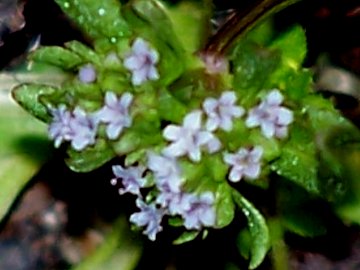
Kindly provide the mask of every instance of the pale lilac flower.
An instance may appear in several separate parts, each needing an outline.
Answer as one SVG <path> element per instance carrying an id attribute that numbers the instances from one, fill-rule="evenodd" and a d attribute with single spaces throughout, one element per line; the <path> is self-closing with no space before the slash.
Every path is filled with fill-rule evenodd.
<path id="1" fill-rule="evenodd" d="M 246 126 L 250 128 L 260 126 L 263 135 L 268 138 L 275 137 L 279 138 L 283 138 L 287 136 L 288 132 L 288 125 L 293 122 L 293 112 L 287 108 L 280 105 L 283 101 L 283 97 L 279 90 L 276 89 L 271 91 L 261 103 L 256 107 L 250 110 L 249 114 L 246 120 Z"/>
<path id="2" fill-rule="evenodd" d="M 148 43 L 141 38 L 136 38 L 132 46 L 132 53 L 127 56 L 124 61 L 124 66 L 132 72 L 132 84 L 136 86 L 136 85 L 140 85 L 148 80 L 155 80 L 159 79 L 159 75 L 157 70 L 155 66 L 159 60 L 159 55 L 157 51 L 151 48 Z"/>
<path id="3" fill-rule="evenodd" d="M 189 194 L 186 199 L 188 200 L 187 204 L 190 206 L 181 214 L 184 220 L 184 225 L 186 229 L 195 229 L 199 230 L 203 227 L 210 227 L 215 225 L 216 219 L 216 215 L 215 211 L 214 202 L 215 198 L 212 192 L 206 192 L 198 196 L 193 194 Z"/>
<path id="4" fill-rule="evenodd" d="M 207 148 L 208 152 L 213 153 L 219 150 L 221 146 L 220 142 L 211 132 L 207 131 L 201 129 L 201 120 L 202 112 L 198 110 L 192 112 L 185 116 L 182 126 L 173 125 L 169 125 L 164 129 L 163 134 L 164 138 L 171 142 L 173 142 L 162 151 L 166 156 L 177 157 L 187 155 L 191 160 L 196 162 L 201 160 L 201 147 Z"/>
<path id="5" fill-rule="evenodd" d="M 70 128 L 73 133 L 71 137 L 71 144 L 74 149 L 80 151 L 87 147 L 89 145 L 95 144 L 95 141 L 97 129 L 97 122 L 96 118 L 92 115 L 88 114 L 79 107 L 76 107 L 73 112 L 73 116 L 69 124 Z"/>
<path id="6" fill-rule="evenodd" d="M 124 128 L 130 127 L 132 123 L 132 119 L 129 114 L 129 107 L 131 104 L 133 99 L 133 95 L 127 92 L 122 94 L 120 99 L 112 92 L 106 92 L 105 99 L 105 103 L 104 107 L 97 112 L 97 117 L 99 121 L 107 124 L 106 131 L 108 138 L 113 140 L 117 138 L 122 132 Z"/>
<path id="7" fill-rule="evenodd" d="M 49 136 L 54 142 L 55 147 L 58 148 L 61 144 L 63 141 L 67 141 L 71 140 L 72 136 L 72 131 L 70 127 L 71 115 L 71 113 L 66 109 L 65 105 L 61 105 L 55 109 L 51 109 L 50 112 L 51 113 L 53 118 L 52 121 L 49 126 L 48 133 L 49 131 Z"/>
<path id="8" fill-rule="evenodd" d="M 263 148 L 259 146 L 252 148 L 241 148 L 234 154 L 230 154 L 228 153 L 224 154 L 224 162 L 231 166 L 229 177 L 230 182 L 236 182 L 240 181 L 244 177 L 250 179 L 256 179 L 260 175 L 261 167 L 260 161 L 263 154 Z"/>
<path id="9" fill-rule="evenodd" d="M 97 124 L 96 117 L 90 114 L 88 114 L 77 106 L 73 112 L 67 111 L 64 105 L 60 105 L 58 109 L 52 109 L 51 112 L 53 116 L 53 120 L 49 127 L 49 137 L 55 141 L 55 147 L 59 147 L 63 141 L 67 141 L 71 142 L 71 145 L 75 150 L 80 151 L 87 147 L 87 146 L 95 143 L 97 128 Z"/>
<path id="10" fill-rule="evenodd" d="M 78 77 L 80 81 L 87 84 L 91 83 L 95 81 L 97 76 L 96 71 L 93 65 L 89 64 L 86 65 L 81 67 L 78 74 Z"/>
<path id="11" fill-rule="evenodd" d="M 149 205 L 144 202 L 139 198 L 136 201 L 136 206 L 142 211 L 132 214 L 130 217 L 130 221 L 135 224 L 139 227 L 146 227 L 143 233 L 148 236 L 149 239 L 153 241 L 156 239 L 156 234 L 162 230 L 161 222 L 163 217 L 165 213 L 164 209 L 160 208 L 157 208 L 155 204 L 153 203 Z"/>
<path id="12" fill-rule="evenodd" d="M 208 118 L 206 124 L 206 129 L 209 131 L 213 131 L 220 128 L 226 131 L 230 131 L 233 125 L 232 118 L 236 118 L 240 117 L 244 114 L 244 110 L 241 106 L 236 106 L 235 103 L 237 98 L 234 91 L 227 91 L 222 93 L 221 97 L 219 99 L 211 98 L 207 98 L 203 103 L 203 108 Z"/>
<path id="13" fill-rule="evenodd" d="M 205 65 L 206 72 L 209 74 L 217 74 L 224 73 L 228 72 L 229 67 L 229 63 L 226 57 L 222 56 L 217 55 L 219 54 L 212 53 L 206 52 L 208 53 L 202 53 L 201 52 L 200 57 L 203 61 Z"/>
<path id="14" fill-rule="evenodd" d="M 159 189 L 161 186 L 167 186 L 171 192 L 180 192 L 180 187 L 182 183 L 182 179 L 180 166 L 175 158 L 156 154 L 152 152 L 148 152 L 148 161 L 147 166 L 154 174 L 155 179 L 155 183 Z"/>
<path id="15" fill-rule="evenodd" d="M 121 179 L 121 182 L 124 188 L 120 188 L 119 191 L 120 195 L 127 193 L 127 192 L 138 196 L 141 197 L 140 188 L 144 187 L 146 180 L 143 176 L 143 172 L 144 173 L 146 168 L 142 166 L 124 168 L 120 165 L 114 165 L 116 166 L 112 166 L 112 170 L 115 176 L 115 178 L 111 180 L 112 185 L 113 184 L 117 182 L 117 179 Z"/>

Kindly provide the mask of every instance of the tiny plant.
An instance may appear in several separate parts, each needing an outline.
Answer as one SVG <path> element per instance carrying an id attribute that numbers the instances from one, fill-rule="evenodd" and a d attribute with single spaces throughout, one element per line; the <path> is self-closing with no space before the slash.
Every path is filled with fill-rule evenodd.
<path id="1" fill-rule="evenodd" d="M 317 224 L 313 224 L 312 213 L 295 221 L 289 213 L 298 214 L 295 205 L 300 205 L 303 198 L 285 187 L 287 183 L 301 189 L 303 193 L 330 201 L 342 198 L 344 185 L 336 167 L 331 166 L 334 156 L 327 150 L 329 145 L 343 145 L 359 136 L 358 130 L 337 111 L 330 102 L 314 92 L 312 85 L 312 72 L 301 66 L 306 54 L 306 37 L 301 26 L 291 26 L 283 33 L 276 35 L 269 19 L 258 24 L 254 18 L 248 23 L 252 28 L 243 28 L 242 21 L 230 20 L 204 47 L 203 34 L 208 24 L 206 18 L 211 9 L 207 2 L 203 4 L 189 3 L 200 16 L 192 16 L 184 9 L 185 5 L 168 6 L 157 0 L 134 0 L 124 4 L 114 0 L 101 1 L 89 0 L 55 0 L 62 9 L 77 25 L 91 41 L 90 45 L 75 41 L 66 42 L 63 47 L 51 46 L 40 47 L 30 55 L 30 61 L 46 63 L 63 69 L 69 76 L 61 85 L 22 84 L 13 89 L 13 96 L 21 106 L 33 115 L 48 124 L 48 133 L 56 148 L 66 148 L 66 163 L 73 170 L 79 172 L 91 172 L 117 157 L 124 157 L 124 163 L 112 166 L 113 179 L 103 179 L 118 189 L 121 196 L 132 196 L 137 209 L 128 219 L 151 240 L 155 241 L 160 233 L 172 226 L 182 227 L 184 232 L 175 242 L 179 244 L 228 226 L 237 216 L 236 209 L 241 211 L 248 228 L 239 228 L 240 236 L 246 231 L 252 239 L 239 248 L 248 251 L 249 269 L 255 269 L 260 265 L 271 246 L 271 225 L 275 215 L 283 223 L 286 229 L 304 235 L 315 235 Z M 243 186 L 253 186 L 254 190 L 265 191 L 275 187 L 277 202 L 283 202 L 275 214 L 271 214 L 263 204 L 247 199 L 243 192 Z M 265 1 L 255 11 L 256 18 L 266 18 L 264 10 L 273 13 L 296 1 Z M 189 21 L 193 24 L 194 29 L 188 29 Z"/>

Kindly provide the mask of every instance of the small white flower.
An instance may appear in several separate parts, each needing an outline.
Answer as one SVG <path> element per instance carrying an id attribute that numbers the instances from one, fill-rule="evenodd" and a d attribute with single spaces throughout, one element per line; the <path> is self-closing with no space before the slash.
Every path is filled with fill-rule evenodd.
<path id="1" fill-rule="evenodd" d="M 259 146 L 253 148 L 247 149 L 249 148 L 241 148 L 234 154 L 230 154 L 228 153 L 224 154 L 224 162 L 231 166 L 229 177 L 230 182 L 236 182 L 240 181 L 244 177 L 250 179 L 256 179 L 260 174 L 261 167 L 260 161 L 263 154 L 263 148 Z"/>
<path id="2" fill-rule="evenodd" d="M 215 225 L 216 219 L 216 215 L 214 205 L 214 196 L 212 192 L 206 192 L 198 196 L 191 194 L 187 197 L 189 208 L 185 210 L 182 214 L 184 220 L 184 224 L 185 228 L 190 230 L 195 229 L 199 230 L 203 227 L 210 227 Z"/>
<path id="3" fill-rule="evenodd" d="M 64 105 L 60 105 L 58 109 L 50 110 L 53 116 L 53 120 L 49 127 L 49 137 L 55 141 L 55 147 L 59 147 L 63 141 L 69 141 L 75 150 L 80 151 L 87 147 L 87 146 L 95 143 L 97 128 L 97 123 L 96 118 L 92 115 L 88 114 L 77 106 L 73 112 L 67 111 Z"/>
<path id="4" fill-rule="evenodd" d="M 205 146 L 209 153 L 213 153 L 219 150 L 221 146 L 220 142 L 211 132 L 207 131 L 201 129 L 201 120 L 202 112 L 198 110 L 192 112 L 185 116 L 182 126 L 173 125 L 169 125 L 164 129 L 163 134 L 164 138 L 171 142 L 173 142 L 162 151 L 166 156 L 177 157 L 187 155 L 191 160 L 195 162 L 200 161 L 201 157 L 201 147 Z"/>
<path id="5" fill-rule="evenodd" d="M 111 167 L 116 178 L 111 181 L 114 184 L 117 179 L 121 179 L 122 181 L 123 188 L 120 188 L 119 191 L 120 195 L 127 193 L 127 192 L 138 196 L 141 197 L 140 188 L 144 187 L 145 183 L 146 183 L 146 179 L 142 176 L 146 168 L 141 166 L 124 168 L 120 165 L 116 165 Z"/>
<path id="6" fill-rule="evenodd" d="M 263 135 L 268 138 L 275 137 L 279 138 L 283 138 L 287 136 L 288 131 L 287 126 L 293 122 L 293 112 L 287 108 L 282 106 L 283 98 L 279 90 L 276 89 L 271 91 L 261 103 L 256 107 L 250 110 L 249 114 L 246 120 L 246 126 L 250 128 L 260 126 Z"/>
<path id="7" fill-rule="evenodd" d="M 97 76 L 96 71 L 93 65 L 89 64 L 86 65 L 80 68 L 78 75 L 79 80 L 84 83 L 88 84 L 93 82 L 95 81 Z"/>
<path id="8" fill-rule="evenodd" d="M 108 138 L 113 140 L 117 138 L 122 133 L 123 129 L 131 126 L 132 120 L 129 114 L 129 107 L 131 104 L 133 99 L 133 95 L 127 92 L 123 94 L 119 100 L 115 94 L 116 93 L 110 92 L 106 92 L 105 99 L 105 103 L 104 107 L 97 112 L 97 117 L 99 121 L 107 124 L 106 131 Z"/>
<path id="9" fill-rule="evenodd" d="M 72 136 L 72 131 L 70 127 L 71 115 L 71 113 L 66 109 L 65 105 L 61 105 L 55 109 L 51 109 L 50 112 L 52 115 L 53 119 L 48 128 L 49 136 L 54 142 L 55 147 L 58 148 L 61 144 L 63 141 L 67 141 L 71 140 Z"/>
<path id="10" fill-rule="evenodd" d="M 148 152 L 148 162 L 147 166 L 154 174 L 155 178 L 155 182 L 158 188 L 160 189 L 163 187 L 169 188 L 170 191 L 175 193 L 180 191 L 180 187 L 182 183 L 181 170 L 176 159 L 175 158 L 156 154 L 152 152 Z"/>
<path id="11" fill-rule="evenodd" d="M 220 127 L 222 129 L 226 131 L 230 131 L 233 125 L 232 122 L 232 118 L 240 117 L 244 114 L 244 110 L 241 106 L 236 106 L 235 103 L 237 98 L 236 97 L 235 92 L 231 91 L 227 91 L 222 93 L 221 97 L 219 99 L 211 98 L 207 98 L 203 103 L 203 108 L 208 118 L 206 123 L 206 127 L 208 131 L 213 131 Z"/>
<path id="12" fill-rule="evenodd" d="M 148 205 L 139 198 L 136 201 L 136 206 L 142 211 L 132 214 L 130 217 L 130 221 L 140 227 L 146 227 L 144 234 L 148 236 L 150 240 L 154 241 L 156 238 L 156 234 L 162 230 L 161 222 L 165 212 L 162 208 L 157 208 L 155 204 L 152 204 Z"/>
<path id="13" fill-rule="evenodd" d="M 148 80 L 155 80 L 159 79 L 159 75 L 157 70 L 155 66 L 159 60 L 159 55 L 157 51 L 151 48 L 148 43 L 141 38 L 136 38 L 132 46 L 132 53 L 127 56 L 124 61 L 124 66 L 132 72 L 132 84 L 136 86 L 136 85 L 140 85 Z"/>

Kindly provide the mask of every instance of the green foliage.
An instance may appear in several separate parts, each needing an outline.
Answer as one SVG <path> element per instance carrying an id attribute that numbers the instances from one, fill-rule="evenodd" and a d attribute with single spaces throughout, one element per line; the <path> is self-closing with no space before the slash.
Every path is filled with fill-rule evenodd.
<path id="1" fill-rule="evenodd" d="M 33 53 L 31 59 L 37 63 L 46 63 L 63 69 L 69 76 L 61 86 L 51 86 L 47 84 L 23 84 L 14 89 L 13 96 L 23 108 L 42 121 L 50 122 L 49 108 L 56 108 L 63 103 L 69 110 L 80 107 L 88 113 L 94 113 L 103 108 L 105 95 L 111 90 L 118 97 L 126 93 L 132 96 L 129 126 L 123 126 L 122 132 L 117 138 L 107 139 L 105 123 L 100 123 L 96 133 L 96 143 L 80 151 L 73 149 L 69 143 L 63 145 L 67 154 L 66 163 L 73 170 L 79 172 L 89 172 L 105 164 L 117 156 L 124 156 L 126 166 L 147 166 L 147 152 L 161 153 L 173 138 L 164 138 L 163 129 L 169 125 L 182 126 L 185 116 L 194 111 L 203 109 L 205 98 L 218 98 L 226 89 L 236 93 L 236 105 L 241 105 L 246 112 L 243 117 L 234 118 L 232 130 L 216 130 L 211 134 L 221 141 L 221 149 L 212 153 L 207 144 L 202 147 L 201 160 L 193 160 L 179 150 L 175 156 L 181 172 L 182 191 L 198 195 L 208 192 L 213 192 L 216 217 L 214 228 L 219 229 L 229 225 L 236 218 L 235 207 L 239 208 L 246 218 L 247 228 L 241 231 L 238 241 L 240 253 L 250 261 L 249 269 L 255 269 L 262 263 L 271 245 L 285 257 L 281 245 L 285 230 L 307 237 L 311 237 L 326 233 L 326 219 L 315 206 L 326 200 L 334 205 L 340 216 L 359 223 L 360 190 L 355 179 L 358 171 L 343 163 L 348 149 L 357 146 L 356 150 L 350 152 L 352 157 L 358 159 L 360 132 L 335 109 L 332 103 L 315 93 L 312 88 L 312 72 L 301 67 L 306 55 L 306 36 L 301 26 L 294 26 L 278 36 L 269 20 L 249 33 L 233 46 L 233 51 L 227 56 L 232 69 L 213 74 L 208 69 L 210 64 L 202 60 L 197 53 L 203 44 L 208 28 L 208 18 L 211 7 L 206 6 L 206 2 L 183 2 L 168 9 L 163 3 L 155 0 L 133 0 L 123 5 L 114 0 L 106 1 L 80 0 L 75 1 L 56 0 L 58 4 L 89 38 L 91 44 L 86 45 L 76 40 L 66 43 L 64 47 L 44 47 Z M 272 89 L 279 89 L 284 99 L 281 106 L 293 114 L 294 120 L 287 126 L 288 134 L 283 138 L 265 136 L 260 127 L 249 128 L 245 121 L 249 112 L 266 98 Z M 231 166 L 224 161 L 224 154 L 237 152 L 241 148 L 251 149 L 256 146 L 261 146 L 264 152 L 261 161 L 261 171 L 257 179 L 251 180 L 245 177 L 240 184 L 230 184 L 228 180 Z M 132 51 L 134 42 L 139 38 L 143 39 L 159 58 L 153 66 L 159 76 L 153 79 L 146 78 L 140 86 L 131 80 L 134 75 L 125 63 Z M 254 194 L 246 194 L 246 185 L 274 197 L 276 206 L 275 217 L 271 217 L 275 231 L 271 242 L 267 220 L 268 216 L 264 202 Z M 149 169 L 143 173 L 147 181 L 145 188 L 149 190 L 146 203 L 154 203 L 160 191 L 156 184 L 155 174 Z M 173 244 L 181 244 L 192 240 L 202 234 L 204 238 L 208 231 L 205 225 L 199 230 L 185 231 Z M 90 63 L 97 75 L 93 82 L 82 82 L 78 76 L 80 69 Z M 180 227 L 184 221 L 180 216 L 171 216 L 168 221 L 169 226 Z M 181 136 L 192 138 L 195 146 L 199 138 L 183 130 Z M 203 110 L 203 125 L 207 116 Z M 110 242 L 113 250 L 115 236 Z M 245 197 L 253 198 L 254 202 L 248 201 Z"/>
<path id="2" fill-rule="evenodd" d="M 116 156 L 112 148 L 110 148 L 107 142 L 101 139 L 99 139 L 94 146 L 88 148 L 83 151 L 85 152 L 79 152 L 71 148 L 68 148 L 68 157 L 65 161 L 69 168 L 77 172 L 89 172 L 100 167 L 110 160 Z"/>
<path id="3" fill-rule="evenodd" d="M 298 25 L 293 27 L 278 38 L 276 38 L 270 47 L 274 49 L 277 49 L 281 51 L 282 58 L 284 62 L 284 64 L 297 70 L 301 65 L 305 58 L 307 50 L 306 37 L 304 31 L 301 26 Z"/>
<path id="4" fill-rule="evenodd" d="M 120 9 L 121 7 L 119 1 L 113 0 L 104 1 L 80 0 L 55 0 L 66 13 L 81 29 L 85 33 L 93 39 L 98 39 L 107 38 L 110 40 L 113 38 L 121 38 L 130 34 L 130 30 L 127 24 L 120 14 Z"/>
<path id="5" fill-rule="evenodd" d="M 51 46 L 53 47 L 44 47 L 37 50 L 32 54 L 31 58 L 35 61 L 42 62 L 56 66 L 57 66 L 66 70 L 70 70 L 79 65 L 82 63 L 82 59 L 76 54 L 75 53 L 61 47 Z"/>
<path id="6" fill-rule="evenodd" d="M 200 231 L 186 231 L 180 235 L 177 239 L 173 241 L 173 244 L 178 245 L 183 244 L 190 241 L 194 240 L 200 233 Z"/>
<path id="7" fill-rule="evenodd" d="M 234 218 L 235 214 L 235 204 L 231 194 L 233 190 L 228 184 L 224 183 L 219 185 L 217 191 L 216 195 L 217 199 L 216 205 L 217 213 L 217 222 L 216 227 L 220 228 L 224 227 L 230 224 Z"/>
<path id="8" fill-rule="evenodd" d="M 51 119 L 47 108 L 40 101 L 40 97 L 43 95 L 48 95 L 53 93 L 57 90 L 51 86 L 41 85 L 28 84 L 24 84 L 14 88 L 13 93 L 14 98 L 24 109 L 37 118 L 43 121 L 47 122 Z"/>
<path id="9" fill-rule="evenodd" d="M 278 174 L 300 185 L 311 193 L 319 193 L 319 188 L 318 184 L 317 171 L 318 164 L 315 145 L 311 132 L 303 127 L 294 125 L 291 139 L 282 148 L 282 152 L 280 158 L 274 161 L 271 165 L 271 169 L 275 171 Z"/>
<path id="10" fill-rule="evenodd" d="M 252 239 L 251 240 L 250 252 L 251 256 L 250 260 L 249 269 L 254 269 L 258 267 L 262 262 L 268 250 L 270 241 L 269 231 L 264 218 L 258 210 L 246 199 L 237 191 L 233 191 L 232 195 L 235 202 L 240 208 L 247 219 L 249 231 Z"/>

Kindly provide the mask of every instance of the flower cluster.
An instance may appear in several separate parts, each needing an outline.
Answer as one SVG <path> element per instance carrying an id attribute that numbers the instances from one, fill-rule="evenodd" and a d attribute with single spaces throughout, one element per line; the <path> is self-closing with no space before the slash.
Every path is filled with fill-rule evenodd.
<path id="1" fill-rule="evenodd" d="M 185 157 L 191 162 L 200 163 L 204 149 L 209 154 L 217 152 L 222 148 L 222 143 L 215 134 L 218 129 L 229 133 L 233 128 L 233 119 L 240 118 L 245 114 L 245 110 L 236 104 L 237 97 L 234 91 L 224 91 L 218 99 L 211 97 L 204 100 L 202 104 L 202 110 L 193 110 L 185 116 L 181 125 L 168 124 L 163 130 L 162 134 L 165 140 L 169 142 L 162 150 L 160 154 L 148 151 L 146 164 L 125 168 L 119 165 L 113 166 L 113 172 L 115 176 L 110 182 L 116 186 L 120 178 L 121 182 L 120 194 L 129 193 L 137 196 L 136 204 L 140 211 L 131 215 L 130 221 L 141 227 L 145 227 L 144 232 L 151 240 L 155 240 L 157 233 L 162 230 L 161 222 L 164 216 L 178 216 L 182 218 L 184 227 L 189 230 L 200 230 L 205 227 L 212 227 L 216 225 L 215 196 L 212 192 L 206 191 L 200 193 L 189 193 L 183 189 L 187 179 L 183 174 L 180 166 L 179 159 Z M 260 126 L 264 137 L 286 135 L 283 131 L 292 121 L 292 111 L 280 105 L 284 99 L 278 90 L 272 90 L 259 105 L 248 112 L 245 125 L 249 127 Z M 249 180 L 259 178 L 261 171 L 261 161 L 264 150 L 261 146 L 240 147 L 235 153 L 223 152 L 223 162 L 229 166 L 228 180 L 232 182 L 237 182 L 244 178 Z M 111 119 L 117 123 L 117 116 L 124 120 L 127 114 L 120 110 L 111 109 L 122 107 L 127 109 L 132 99 L 123 95 L 121 101 L 109 96 L 105 106 L 98 115 L 109 114 L 108 118 L 104 117 L 100 118 L 106 123 Z M 145 187 L 153 187 L 156 192 L 144 197 L 140 190 Z M 148 186 L 147 175 L 153 176 L 153 184 Z M 204 124 L 202 119 L 205 114 L 206 118 Z M 269 129 L 273 131 L 270 135 Z M 121 122 L 124 127 L 125 122 Z"/>
<path id="2" fill-rule="evenodd" d="M 88 146 L 95 144 L 99 124 L 103 123 L 107 125 L 106 132 L 108 139 L 115 139 L 119 137 L 123 129 L 129 127 L 132 121 L 129 115 L 129 107 L 133 98 L 132 94 L 125 92 L 119 100 L 113 92 L 107 92 L 105 95 L 105 105 L 98 111 L 91 113 L 87 113 L 79 107 L 77 107 L 72 111 L 68 111 L 65 105 L 61 105 L 55 109 L 49 109 L 52 116 L 52 121 L 49 126 L 49 136 L 54 142 L 55 147 L 59 147 L 63 141 L 69 141 L 74 150 L 81 151 Z"/>
<path id="3" fill-rule="evenodd" d="M 86 114 L 81 108 L 77 107 L 72 111 L 67 111 L 65 105 L 61 105 L 56 109 L 51 109 L 51 113 L 53 116 L 53 120 L 49 127 L 49 137 L 54 140 L 55 147 L 59 147 L 63 141 L 67 141 L 71 142 L 71 146 L 76 150 L 81 151 L 89 145 L 95 144 L 95 139 L 98 122 L 95 115 L 91 114 Z"/>
<path id="4" fill-rule="evenodd" d="M 114 178 L 110 180 L 112 185 L 116 186 L 120 183 L 119 195 L 129 193 L 137 196 L 136 204 L 140 211 L 131 215 L 130 221 L 140 227 L 145 227 L 144 232 L 151 240 L 155 240 L 157 233 L 163 230 L 161 224 L 164 216 L 177 216 L 182 218 L 184 227 L 189 230 L 200 230 L 206 227 L 212 227 L 216 225 L 216 199 L 213 192 L 205 191 L 190 193 L 185 190 L 186 175 L 183 175 L 179 160 L 186 157 L 187 162 L 200 163 L 204 152 L 211 154 L 219 152 L 224 147 L 217 135 L 218 131 L 230 133 L 233 129 L 233 122 L 246 114 L 245 126 L 249 128 L 260 127 L 262 134 L 267 138 L 275 137 L 280 138 L 286 137 L 288 132 L 288 126 L 293 120 L 293 112 L 282 105 L 284 99 L 279 90 L 274 89 L 264 98 L 260 104 L 251 109 L 246 113 L 245 109 L 237 104 L 237 94 L 233 91 L 224 91 L 219 98 L 208 97 L 203 100 L 200 109 L 196 109 L 186 114 L 181 125 L 169 124 L 162 130 L 163 139 L 168 143 L 158 154 L 148 149 L 146 161 L 134 166 L 124 167 L 118 164 L 112 167 Z M 59 147 L 62 142 L 68 141 L 75 150 L 80 151 L 91 145 L 95 144 L 99 126 L 104 124 L 106 139 L 117 140 L 125 130 L 133 124 L 130 110 L 134 97 L 130 92 L 125 92 L 119 97 L 114 92 L 106 91 L 104 98 L 104 106 L 94 112 L 87 113 L 77 106 L 73 111 L 67 110 L 64 104 L 55 109 L 50 110 L 53 120 L 49 128 L 49 135 L 55 142 L 55 146 Z M 134 87 L 141 85 L 150 80 L 158 80 L 160 76 L 155 65 L 159 62 L 159 54 L 147 42 L 140 38 L 135 38 L 131 48 L 131 52 L 125 55 L 123 66 L 131 72 L 131 81 Z M 223 161 L 229 168 L 228 181 L 237 182 L 243 179 L 258 179 L 261 172 L 261 161 L 264 150 L 261 146 L 255 146 L 240 147 L 235 153 L 222 152 Z M 96 81 L 97 77 L 96 68 L 90 63 L 79 68 L 78 79 L 83 83 L 89 84 Z M 147 194 L 143 194 L 149 187 L 152 191 Z"/>
<path id="5" fill-rule="evenodd" d="M 52 121 L 49 127 L 49 137 L 55 141 L 55 147 L 59 147 L 62 142 L 66 141 L 71 142 L 71 146 L 78 151 L 83 151 L 86 147 L 94 144 L 96 137 L 98 124 L 102 123 L 106 125 L 106 134 L 108 139 L 115 140 L 120 136 L 124 129 L 130 127 L 132 123 L 132 119 L 129 114 L 129 108 L 133 99 L 133 95 L 128 92 L 124 93 L 119 99 L 113 92 L 109 91 L 105 93 L 105 104 L 99 111 L 89 114 L 79 107 L 76 107 L 74 111 L 68 111 L 65 105 L 61 105 L 57 108 L 49 109 L 52 116 Z M 151 48 L 149 44 L 141 38 L 136 38 L 132 45 L 132 51 L 125 58 L 123 64 L 132 74 L 132 82 L 135 87 L 149 80 L 156 80 L 160 77 L 155 65 L 159 62 L 159 56 L 158 52 Z M 91 64 L 87 64 L 79 68 L 78 76 L 80 82 L 87 84 L 94 83 L 97 78 L 96 68 Z"/>
<path id="6" fill-rule="evenodd" d="M 156 240 L 156 234 L 162 230 L 161 222 L 164 215 L 179 216 L 183 218 L 185 228 L 191 230 L 199 230 L 205 227 L 210 227 L 215 225 L 216 218 L 214 204 L 215 199 L 213 193 L 209 192 L 205 192 L 199 195 L 191 193 L 184 192 L 182 188 L 183 179 L 180 167 L 176 159 L 162 155 L 149 152 L 148 155 L 147 169 L 152 173 L 155 179 L 154 184 L 158 194 L 155 200 L 149 203 L 145 202 L 140 192 L 140 188 L 144 187 L 146 182 L 143 176 L 146 168 L 140 167 L 130 167 L 126 169 L 119 165 L 112 166 L 116 178 L 111 180 L 112 184 L 117 184 L 117 179 L 121 179 L 123 188 L 119 189 L 120 194 L 127 192 L 137 195 L 136 205 L 141 211 L 130 215 L 130 221 L 141 227 L 146 227 L 144 234 L 148 235 L 150 240 Z"/>

